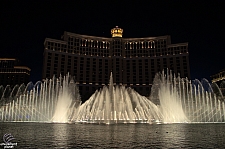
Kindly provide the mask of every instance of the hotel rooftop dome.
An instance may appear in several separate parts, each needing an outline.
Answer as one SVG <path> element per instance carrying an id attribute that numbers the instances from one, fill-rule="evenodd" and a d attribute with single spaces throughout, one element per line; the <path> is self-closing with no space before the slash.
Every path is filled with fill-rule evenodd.
<path id="1" fill-rule="evenodd" d="M 123 29 L 122 29 L 117 26 L 115 28 L 111 29 L 112 38 L 113 37 L 122 37 L 123 31 Z"/>

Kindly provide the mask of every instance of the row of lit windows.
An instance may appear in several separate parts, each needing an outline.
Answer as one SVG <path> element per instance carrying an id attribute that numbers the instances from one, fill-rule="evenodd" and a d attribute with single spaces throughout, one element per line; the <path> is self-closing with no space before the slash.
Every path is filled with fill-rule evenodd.
<path id="1" fill-rule="evenodd" d="M 151 49 L 153 50 L 147 49 L 126 49 L 125 52 L 125 57 L 150 57 L 168 55 L 174 55 L 186 53 L 188 52 L 186 46 L 180 46 L 178 47 L 171 47 L 167 49 Z M 93 48 L 81 47 L 80 46 L 76 47 L 68 47 L 68 49 L 67 49 L 64 47 L 59 47 L 59 49 L 56 49 L 56 47 L 51 47 L 51 46 L 47 48 L 50 50 L 69 53 L 82 55 L 99 56 L 107 57 L 111 55 L 109 55 L 109 50 L 101 49 L 97 48 Z M 112 52 L 113 56 L 123 56 L 123 50 L 121 45 L 114 45 L 113 48 Z"/>
<path id="2" fill-rule="evenodd" d="M 148 49 L 161 48 L 159 47 L 163 48 L 166 47 L 166 42 L 165 40 L 159 41 L 149 40 L 151 41 L 139 41 L 125 42 L 125 49 L 131 50 L 132 49 Z"/>
<path id="3" fill-rule="evenodd" d="M 187 51 L 186 50 L 180 51 L 174 51 L 164 50 L 160 51 L 159 49 L 157 50 L 152 51 L 146 50 L 140 50 L 132 51 L 134 50 L 126 51 L 125 56 L 126 57 L 154 57 L 158 56 L 173 55 L 177 55 L 185 53 L 187 53 Z M 107 51 L 100 49 L 81 49 L 83 50 L 77 49 L 76 51 L 74 50 L 65 50 L 68 51 L 71 53 L 82 55 L 98 56 L 105 57 L 109 57 L 109 51 Z M 122 56 L 122 52 L 121 49 L 117 49 L 119 50 L 114 50 L 113 55 L 114 56 Z"/>
<path id="4" fill-rule="evenodd" d="M 155 48 L 153 47 L 158 46 L 165 47 L 166 45 L 166 41 L 164 40 L 155 41 L 153 40 L 145 41 L 147 40 L 139 41 L 130 41 L 114 40 L 110 41 L 104 40 L 99 40 L 87 38 L 87 39 L 70 36 L 68 39 L 68 43 L 69 45 L 78 46 L 95 47 L 104 48 L 108 49 L 110 47 L 110 43 L 117 44 L 121 44 L 121 43 L 125 44 L 128 49 L 135 49 L 136 46 L 136 49 L 149 48 Z M 130 48 L 127 47 L 131 46 L 130 47 Z"/>
<path id="5" fill-rule="evenodd" d="M 29 71 L 25 69 L 19 69 L 7 68 L 3 69 L 5 68 L 1 69 L 0 68 L 0 73 L 25 73 L 30 74 L 30 71 Z"/>
<path id="6" fill-rule="evenodd" d="M 143 42 L 138 41 L 140 42 L 126 42 L 125 45 L 125 49 L 129 50 L 134 49 L 134 50 L 139 49 L 152 49 L 156 48 L 156 45 L 154 41 L 149 41 L 145 42 L 141 41 Z"/>
<path id="7" fill-rule="evenodd" d="M 186 53 L 188 52 L 187 49 L 188 48 L 181 48 L 183 49 L 179 48 L 181 49 L 177 48 L 179 49 L 175 48 L 170 48 L 168 49 L 152 49 L 154 50 L 145 49 L 129 50 L 125 50 L 126 54 L 126 57 L 137 56 L 151 56 L 149 57 L 156 56 L 170 55 L 174 55 Z"/>
<path id="8" fill-rule="evenodd" d="M 90 47 L 96 48 L 109 49 L 110 47 L 110 42 L 108 41 L 101 41 L 89 39 L 73 38 L 74 37 L 70 38 L 69 37 L 68 44 L 68 45 L 73 46 L 77 46 L 88 47 L 92 48 Z"/>
<path id="9" fill-rule="evenodd" d="M 67 52 L 67 46 L 68 45 L 64 44 L 53 42 L 48 41 L 47 44 L 48 45 L 44 45 L 47 47 L 44 47 L 50 50 L 63 52 Z"/>

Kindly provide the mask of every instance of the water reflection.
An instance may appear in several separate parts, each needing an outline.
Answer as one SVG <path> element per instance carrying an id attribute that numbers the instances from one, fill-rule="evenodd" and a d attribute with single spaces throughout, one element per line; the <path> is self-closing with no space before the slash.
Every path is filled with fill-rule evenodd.
<path id="1" fill-rule="evenodd" d="M 224 138 L 225 130 L 225 124 L 169 124 L 165 125 L 135 124 L 102 125 L 94 124 L 50 124 L 28 123 L 0 123 L 0 137 L 7 133 L 11 133 L 15 138 L 19 148 L 215 148 L 223 148 L 225 142 Z"/>
<path id="2" fill-rule="evenodd" d="M 52 142 L 54 146 L 67 147 L 68 145 L 68 141 L 69 135 L 68 130 L 68 126 L 64 124 L 53 124 L 53 128 L 54 134 L 52 141 Z"/>

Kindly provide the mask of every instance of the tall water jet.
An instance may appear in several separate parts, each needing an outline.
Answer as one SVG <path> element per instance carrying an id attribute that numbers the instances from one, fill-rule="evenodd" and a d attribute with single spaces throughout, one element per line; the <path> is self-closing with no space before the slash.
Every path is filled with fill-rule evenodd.
<path id="1" fill-rule="evenodd" d="M 13 98 L 8 97 L 6 100 L 4 93 L 9 89 L 6 88 L 1 99 L 0 113 L 0 117 L 1 121 L 32 122 L 61 122 L 59 123 L 69 122 L 71 118 L 74 113 L 73 111 L 79 107 L 81 102 L 79 92 L 72 78 L 70 78 L 69 74 L 63 78 L 55 79 L 54 77 L 49 80 L 46 79 L 43 83 L 39 81 L 34 86 L 32 83 L 28 83 L 27 87 L 23 88 L 22 86 L 18 88 L 17 95 Z M 33 86 L 32 90 L 27 89 Z M 25 90 L 21 91 L 21 89 L 22 88 Z"/>
<path id="2" fill-rule="evenodd" d="M 154 110 L 157 110 L 157 106 L 155 105 L 149 100 L 145 97 L 138 94 L 137 92 L 130 88 L 125 88 L 125 86 L 114 86 L 113 84 L 112 73 L 110 79 L 109 86 L 104 86 L 100 91 L 96 91 L 87 101 L 80 106 L 79 111 L 76 118 L 72 120 L 76 122 L 100 123 L 112 124 L 113 123 L 145 123 L 150 122 L 158 118 L 159 120 L 160 114 Z"/>
<path id="3" fill-rule="evenodd" d="M 178 78 L 179 82 L 177 84 L 176 78 L 174 78 L 169 75 L 164 74 L 164 70 L 162 73 L 163 74 L 156 74 L 154 81 L 154 85 L 158 85 L 158 90 L 157 95 L 156 99 L 157 97 L 160 102 L 159 109 L 161 112 L 163 116 L 163 122 L 166 123 L 189 122 L 189 121 L 184 112 L 184 106 L 181 104 L 184 104 L 182 97 L 184 97 L 178 92 L 182 89 L 184 82 L 185 81 L 181 81 L 179 77 Z"/>
<path id="4" fill-rule="evenodd" d="M 160 111 L 162 112 L 163 118 L 162 122 L 167 122 L 167 121 L 172 123 L 177 122 L 188 122 L 197 123 L 204 122 L 202 123 L 211 122 L 224 122 L 224 97 L 222 96 L 219 88 L 216 89 L 219 91 L 214 92 L 209 82 L 205 79 L 201 82 L 198 80 L 190 81 L 186 78 L 175 77 L 171 72 L 167 71 L 167 75 L 164 72 L 156 74 L 150 98 L 155 103 L 159 104 Z"/>
<path id="5" fill-rule="evenodd" d="M 69 77 L 64 77 L 63 85 L 59 87 L 59 91 L 58 100 L 56 103 L 55 111 L 54 115 L 52 119 L 53 122 L 57 122 L 64 123 L 70 121 L 72 115 L 71 115 L 76 108 L 78 108 L 80 103 L 81 103 L 80 98 L 78 92 L 78 90 L 75 85 L 74 80 L 69 80 L 68 81 Z"/>

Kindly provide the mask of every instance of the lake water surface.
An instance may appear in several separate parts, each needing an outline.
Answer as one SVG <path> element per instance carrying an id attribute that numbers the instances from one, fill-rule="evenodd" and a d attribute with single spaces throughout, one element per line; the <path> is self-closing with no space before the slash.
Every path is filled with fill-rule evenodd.
<path id="1" fill-rule="evenodd" d="M 225 124 L 213 123 L 215 124 L 117 124 L 113 125 L 95 124 L 63 124 L 41 123 L 0 123 L 0 144 L 5 142 L 1 139 L 6 133 L 10 133 L 15 139 L 10 142 L 18 144 L 13 146 L 15 148 L 38 148 L 42 149 L 49 148 L 120 148 L 225 148 Z M 4 148 L 4 145 L 1 145 L 0 147 Z"/>

